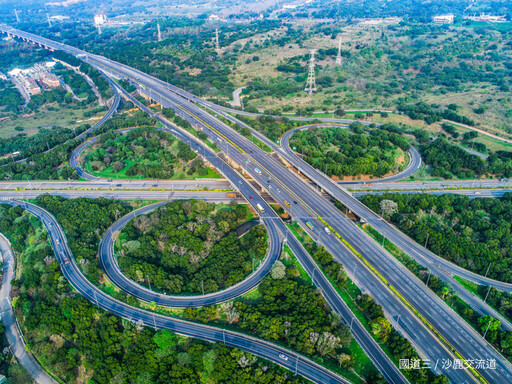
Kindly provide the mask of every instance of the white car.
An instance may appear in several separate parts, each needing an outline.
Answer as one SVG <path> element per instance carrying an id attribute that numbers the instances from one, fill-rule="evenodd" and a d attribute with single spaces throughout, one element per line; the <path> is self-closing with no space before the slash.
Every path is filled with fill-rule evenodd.
<path id="1" fill-rule="evenodd" d="M 59 245 L 60 244 L 60 240 L 58 239 L 56 239 L 56 244 Z"/>
<path id="2" fill-rule="evenodd" d="M 285 355 L 281 353 L 279 355 L 280 358 L 286 361 L 288 360 L 288 357 Z"/>

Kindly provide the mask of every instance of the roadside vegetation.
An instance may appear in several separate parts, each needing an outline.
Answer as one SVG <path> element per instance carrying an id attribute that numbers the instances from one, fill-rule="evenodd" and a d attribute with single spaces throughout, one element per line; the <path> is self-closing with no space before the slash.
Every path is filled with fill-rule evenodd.
<path id="1" fill-rule="evenodd" d="M 330 177 L 335 177 L 342 180 L 348 176 L 357 176 L 366 175 L 372 177 L 381 177 L 391 172 L 397 172 L 408 156 L 403 152 L 409 150 L 410 144 L 403 136 L 376 127 L 372 128 L 365 128 L 360 124 L 355 123 L 350 126 L 350 130 L 335 127 L 321 128 L 312 128 L 295 132 L 290 140 L 290 147 L 303 155 L 306 162 L 319 169 Z"/>
<path id="2" fill-rule="evenodd" d="M 434 253 L 468 270 L 484 275 L 489 267 L 487 276 L 501 281 L 512 282 L 512 260 L 511 253 L 512 235 L 510 222 L 512 221 L 512 195 L 508 193 L 503 197 L 494 199 L 488 198 L 479 198 L 471 199 L 465 196 L 447 194 L 439 196 L 424 194 L 394 194 L 387 193 L 380 195 L 365 195 L 360 198 L 362 202 L 374 211 L 382 215 L 394 224 L 402 231 L 420 244 L 425 246 Z"/>
<path id="3" fill-rule="evenodd" d="M 13 307 L 21 325 L 28 349 L 46 369 L 65 383 L 87 383 L 95 384 L 115 382 L 167 384 L 171 382 L 190 383 L 203 383 L 207 380 L 215 382 L 260 383 L 302 384 L 308 382 L 269 362 L 237 349 L 231 348 L 219 343 L 213 344 L 180 336 L 166 330 L 157 331 L 120 318 L 101 310 L 74 291 L 64 277 L 57 263 L 46 232 L 39 221 L 19 208 L 0 205 L 0 231 L 8 237 L 13 244 L 17 257 L 18 273 L 13 285 Z M 32 382 L 15 363 L 7 371 L 10 377 L 20 383 Z"/>
<path id="4" fill-rule="evenodd" d="M 169 294 L 196 294 L 216 292 L 242 281 L 265 256 L 267 248 L 267 237 L 265 228 L 261 225 L 254 226 L 240 238 L 237 234 L 237 230 L 242 223 L 248 219 L 250 213 L 246 205 L 234 205 L 228 206 L 212 204 L 199 200 L 178 200 L 170 203 L 150 213 L 136 217 L 123 228 L 116 243 L 116 254 L 120 267 L 127 276 L 139 283 Z"/>
<path id="5" fill-rule="evenodd" d="M 384 239 L 377 231 L 370 227 L 365 228 L 375 240 L 384 244 L 384 247 L 421 280 L 440 298 L 458 313 L 462 318 L 499 351 L 507 360 L 512 361 L 512 332 L 501 329 L 501 324 L 500 320 L 488 315 L 482 315 L 475 310 L 468 304 L 459 297 L 458 293 L 454 290 L 446 283 L 435 276 L 431 276 L 430 271 L 411 258 L 394 245 Z M 510 301 L 512 295 L 498 291 L 492 287 L 493 295 L 493 299 L 490 301 L 490 293 L 489 287 L 476 285 L 456 277 L 466 288 L 477 293 L 483 301 L 487 296 L 487 304 L 496 309 L 510 319 L 511 310 Z"/>
<path id="6" fill-rule="evenodd" d="M 119 178 L 135 178 L 140 177 L 152 179 L 178 179 L 208 177 L 213 178 L 220 177 L 214 170 L 205 166 L 202 161 L 190 147 L 170 134 L 151 127 L 142 127 L 125 132 L 115 131 L 109 131 L 98 138 L 90 150 L 86 150 L 85 159 L 85 168 L 98 176 L 108 178 L 112 177 Z"/>
<path id="7" fill-rule="evenodd" d="M 417 359 L 417 352 L 410 342 L 397 331 L 386 317 L 382 306 L 376 303 L 372 297 L 362 292 L 348 277 L 342 264 L 334 260 L 331 254 L 322 246 L 318 246 L 314 240 L 295 222 L 289 226 L 293 233 L 301 242 L 312 256 L 322 272 L 326 275 L 344 301 L 366 329 L 381 346 L 383 350 L 398 367 L 400 359 Z M 435 375 L 431 370 L 403 369 L 402 373 L 413 383 L 426 383 L 445 384 L 449 381 L 445 375 Z"/>
<path id="8" fill-rule="evenodd" d="M 447 179 L 459 178 L 468 179 L 479 178 L 483 176 L 512 177 L 512 157 L 509 152 L 501 151 L 492 154 L 485 160 L 474 154 L 470 153 L 458 146 L 453 144 L 443 138 L 439 138 L 419 147 L 425 163 L 430 166 L 430 173 L 433 177 L 438 176 Z"/>
<path id="9" fill-rule="evenodd" d="M 72 151 L 82 142 L 73 138 L 89 128 L 89 125 L 84 125 L 74 130 L 56 127 L 49 129 L 44 129 L 34 136 L 17 136 L 4 139 L 0 139 L 0 152 L 4 157 L 0 162 L 0 180 L 68 180 L 78 179 L 76 171 L 67 164 Z M 157 121 L 141 112 L 117 115 L 101 126 L 92 131 L 88 136 L 89 137 L 116 129 L 141 125 L 154 125 Z M 17 151 L 21 151 L 17 157 L 13 158 L 8 154 Z M 26 162 L 15 162 L 25 158 Z"/>

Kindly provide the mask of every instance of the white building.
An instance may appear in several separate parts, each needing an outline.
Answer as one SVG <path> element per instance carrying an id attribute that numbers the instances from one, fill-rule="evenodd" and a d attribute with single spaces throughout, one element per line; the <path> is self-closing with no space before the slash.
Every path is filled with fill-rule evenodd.
<path id="1" fill-rule="evenodd" d="M 107 18 L 104 13 L 97 15 L 94 16 L 94 22 L 95 26 L 99 26 L 105 24 L 107 20 Z"/>
<path id="2" fill-rule="evenodd" d="M 448 14 L 444 15 L 438 15 L 433 17 L 434 24 L 435 23 L 445 23 L 452 24 L 454 21 L 454 15 L 452 14 Z"/>

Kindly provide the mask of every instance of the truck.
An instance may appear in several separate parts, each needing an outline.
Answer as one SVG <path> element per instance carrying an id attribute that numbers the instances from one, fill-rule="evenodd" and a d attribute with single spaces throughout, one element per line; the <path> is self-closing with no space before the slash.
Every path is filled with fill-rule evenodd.
<path id="1" fill-rule="evenodd" d="M 314 228 L 312 224 L 308 221 L 306 221 L 306 224 L 308 228 L 312 231 L 314 230 Z"/>
<path id="2" fill-rule="evenodd" d="M 290 205 L 290 203 L 286 200 L 283 201 L 286 207 L 289 207 Z"/>
<path id="3" fill-rule="evenodd" d="M 235 192 L 228 192 L 227 194 L 226 192 L 226 197 L 229 198 L 237 198 L 238 196 L 239 195 Z"/>
<path id="4" fill-rule="evenodd" d="M 261 213 L 264 213 L 265 211 L 263 207 L 262 208 L 261 204 L 257 203 L 259 204 L 256 205 L 258 209 Z"/>

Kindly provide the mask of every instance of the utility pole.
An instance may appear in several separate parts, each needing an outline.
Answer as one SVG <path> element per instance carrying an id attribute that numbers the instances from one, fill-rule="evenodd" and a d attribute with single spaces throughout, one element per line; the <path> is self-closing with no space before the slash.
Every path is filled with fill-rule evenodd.
<path id="1" fill-rule="evenodd" d="M 485 339 L 487 332 L 491 324 L 492 320 L 490 320 L 483 336 L 484 340 Z"/>
<path id="2" fill-rule="evenodd" d="M 218 28 L 216 28 L 215 33 L 215 50 L 218 51 L 220 50 L 219 37 L 219 33 Z"/>
<path id="3" fill-rule="evenodd" d="M 341 49 L 341 45 L 342 43 L 341 38 L 340 36 L 339 42 L 338 53 L 337 55 L 335 64 L 337 65 L 341 65 L 342 64 Z"/>
<path id="4" fill-rule="evenodd" d="M 310 53 L 311 57 L 310 55 L 309 69 L 305 91 L 306 92 L 311 95 L 314 92 L 316 92 L 315 68 L 315 60 L 314 53 L 315 55 L 315 50 L 311 50 Z"/>
<path id="5" fill-rule="evenodd" d="M 161 42 L 162 40 L 160 25 L 161 24 L 157 23 L 157 28 L 158 42 Z"/>
<path id="6" fill-rule="evenodd" d="M 14 11 L 16 17 L 17 23 L 20 23 L 20 21 L 19 17 L 18 12 L 15 8 Z"/>
<path id="7" fill-rule="evenodd" d="M 489 286 L 489 288 L 484 300 L 484 304 L 485 303 L 491 290 L 492 286 Z"/>

